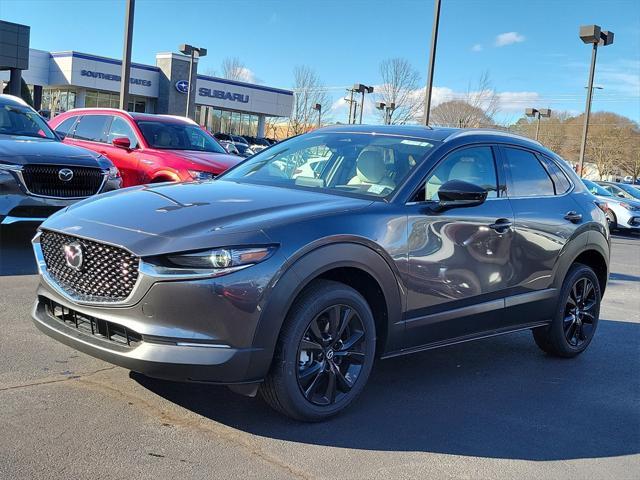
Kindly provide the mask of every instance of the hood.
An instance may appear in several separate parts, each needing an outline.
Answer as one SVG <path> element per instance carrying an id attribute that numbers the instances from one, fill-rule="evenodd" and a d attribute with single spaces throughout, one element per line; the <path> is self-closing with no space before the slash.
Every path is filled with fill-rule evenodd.
<path id="1" fill-rule="evenodd" d="M 203 166 L 213 170 L 217 173 L 220 173 L 237 164 L 244 159 L 234 155 L 219 153 L 193 151 L 179 150 L 170 150 L 171 153 L 184 160 L 192 162 L 194 169 L 198 169 L 199 166 Z"/>
<path id="2" fill-rule="evenodd" d="M 49 218 L 41 227 L 122 246 L 139 255 L 150 255 L 246 243 L 271 243 L 279 239 L 268 239 L 261 229 L 285 223 L 293 223 L 309 217 L 349 211 L 369 205 L 373 201 L 300 190 L 238 183 L 224 180 L 217 181 L 151 185 L 127 188 L 105 194 L 80 202 Z"/>
<path id="3" fill-rule="evenodd" d="M 0 162 L 21 165 L 29 163 L 40 163 L 74 165 L 85 166 L 98 166 L 97 159 L 98 155 L 88 150 L 78 147 L 66 144 L 56 140 L 43 139 L 20 136 L 10 136 L 0 135 Z"/>

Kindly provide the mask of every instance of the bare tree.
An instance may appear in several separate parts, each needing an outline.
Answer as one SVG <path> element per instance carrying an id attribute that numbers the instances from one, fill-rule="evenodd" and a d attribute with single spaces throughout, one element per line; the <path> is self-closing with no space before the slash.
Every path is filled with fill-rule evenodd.
<path id="1" fill-rule="evenodd" d="M 242 81 L 254 83 L 260 83 L 260 80 L 256 78 L 252 71 L 246 67 L 245 63 L 241 61 L 238 57 L 228 57 L 223 60 L 221 68 L 223 78 L 231 80 Z"/>
<path id="2" fill-rule="evenodd" d="M 390 124 L 404 124 L 413 121 L 420 115 L 420 111 L 423 106 L 423 97 L 420 93 L 418 85 L 419 81 L 419 74 L 405 58 L 391 58 L 383 61 L 380 65 L 380 73 L 382 80 L 382 85 L 377 87 L 379 101 L 383 102 L 388 106 L 395 103 L 395 110 L 391 111 L 390 120 Z M 381 118 L 384 122 L 386 112 L 380 111 Z"/>
<path id="3" fill-rule="evenodd" d="M 289 121 L 289 135 L 295 135 L 303 133 L 313 128 L 317 125 L 317 120 L 318 112 L 314 108 L 316 104 L 320 104 L 323 114 L 323 119 L 326 123 L 326 117 L 331 105 L 331 100 L 324 86 L 315 71 L 307 66 L 298 66 L 294 68 L 294 100 L 292 112 Z"/>
<path id="4" fill-rule="evenodd" d="M 475 106 L 464 100 L 451 100 L 440 104 L 431 110 L 431 123 L 441 126 L 463 128 L 477 128 L 493 124 L 491 117 L 487 116 L 482 108 Z"/>
<path id="5" fill-rule="evenodd" d="M 500 100 L 498 95 L 493 88 L 490 79 L 489 75 L 486 71 L 480 77 L 477 84 L 474 88 L 469 87 L 466 93 L 459 98 L 455 98 L 444 102 L 433 108 L 430 115 L 433 123 L 437 125 L 464 128 L 475 128 L 494 125 L 494 117 L 499 110 L 500 104 Z"/>

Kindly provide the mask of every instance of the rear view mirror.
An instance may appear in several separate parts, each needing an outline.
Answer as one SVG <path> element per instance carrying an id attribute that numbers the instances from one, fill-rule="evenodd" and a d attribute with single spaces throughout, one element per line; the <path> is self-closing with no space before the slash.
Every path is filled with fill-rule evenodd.
<path id="1" fill-rule="evenodd" d="M 130 149 L 131 145 L 129 138 L 125 137 L 117 137 L 112 140 L 112 144 L 117 147 L 125 149 Z"/>
<path id="2" fill-rule="evenodd" d="M 468 207 L 482 204 L 486 199 L 488 194 L 487 190 L 474 184 L 460 180 L 451 180 L 444 183 L 438 190 L 439 201 L 438 206 L 441 209 L 460 207 Z"/>

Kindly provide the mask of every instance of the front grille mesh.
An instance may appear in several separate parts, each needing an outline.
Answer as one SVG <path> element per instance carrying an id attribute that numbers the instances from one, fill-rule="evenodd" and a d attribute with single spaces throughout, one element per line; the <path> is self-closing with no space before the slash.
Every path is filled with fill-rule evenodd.
<path id="1" fill-rule="evenodd" d="M 136 256 L 121 248 L 75 237 L 45 230 L 41 234 L 40 243 L 49 275 L 65 290 L 71 295 L 87 301 L 108 301 L 112 302 L 124 300 L 130 295 L 137 280 L 139 260 Z M 78 243 L 82 251 L 82 264 L 79 270 L 73 268 L 68 265 L 65 257 L 64 246 Z"/>
<path id="2" fill-rule="evenodd" d="M 104 179 L 104 175 L 100 169 L 91 167 L 48 165 L 31 164 L 23 167 L 22 174 L 26 188 L 33 194 L 50 197 L 71 198 L 87 197 L 98 193 Z M 73 177 L 68 181 L 60 180 L 59 173 L 61 169 L 70 169 L 73 173 Z"/>

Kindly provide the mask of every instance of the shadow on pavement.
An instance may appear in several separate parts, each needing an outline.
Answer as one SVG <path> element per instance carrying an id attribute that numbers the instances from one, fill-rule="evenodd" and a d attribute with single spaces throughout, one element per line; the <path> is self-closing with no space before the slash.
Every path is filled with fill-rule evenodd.
<path id="1" fill-rule="evenodd" d="M 217 422 L 260 436 L 310 444 L 359 449 L 391 451 L 420 451 L 480 457 L 534 460 L 560 460 L 628 455 L 640 453 L 640 422 L 637 405 L 640 399 L 639 354 L 640 324 L 601 320 L 596 338 L 586 353 L 572 360 L 550 358 L 536 348 L 529 331 L 378 362 L 363 394 L 347 412 L 323 424 L 306 424 L 293 422 L 271 411 L 263 402 L 234 394 L 224 387 L 166 382 L 131 373 L 131 377 L 147 389 L 185 408 Z"/>
<path id="2" fill-rule="evenodd" d="M 31 246 L 31 240 L 35 234 L 37 229 L 38 224 L 30 224 L 26 225 L 22 225 L 0 226 L 0 276 L 9 275 L 24 275 L 37 273 L 37 268 Z"/>

